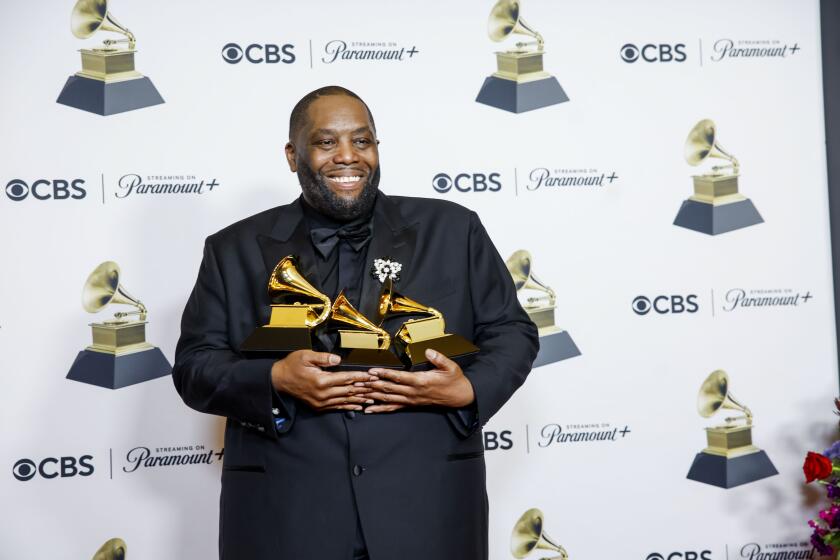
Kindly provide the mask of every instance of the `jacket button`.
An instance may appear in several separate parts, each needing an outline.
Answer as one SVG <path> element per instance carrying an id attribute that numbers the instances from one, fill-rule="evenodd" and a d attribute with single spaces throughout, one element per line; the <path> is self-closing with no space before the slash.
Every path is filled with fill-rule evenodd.
<path id="1" fill-rule="evenodd" d="M 364 469 L 363 467 L 359 465 L 355 465 L 353 468 L 353 474 L 357 477 L 361 475 Z"/>
<path id="2" fill-rule="evenodd" d="M 355 418 L 355 411 L 346 411 L 345 414 L 346 418 L 351 419 L 351 420 Z"/>

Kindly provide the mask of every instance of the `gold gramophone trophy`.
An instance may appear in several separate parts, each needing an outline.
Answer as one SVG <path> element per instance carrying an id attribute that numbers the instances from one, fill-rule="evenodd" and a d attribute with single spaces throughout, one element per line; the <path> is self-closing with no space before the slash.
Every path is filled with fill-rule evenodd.
<path id="1" fill-rule="evenodd" d="M 145 337 L 147 310 L 139 300 L 130 295 L 120 283 L 120 269 L 116 262 L 106 261 L 99 265 L 88 277 L 83 288 L 82 301 L 84 309 L 90 313 L 95 313 L 112 304 L 122 304 L 134 306 L 136 310 L 116 312 L 114 320 L 91 324 L 93 343 L 78 354 L 65 378 L 112 389 L 116 389 L 169 375 L 172 368 L 160 349 L 146 342 Z M 126 319 L 136 315 L 137 319 Z"/>
<path id="2" fill-rule="evenodd" d="M 399 329 L 394 338 L 394 345 L 398 356 L 409 370 L 413 371 L 430 368 L 430 364 L 425 356 L 425 351 L 430 348 L 450 358 L 463 367 L 472 361 L 480 349 L 460 335 L 445 333 L 445 323 L 442 313 L 435 309 L 421 304 L 394 291 L 392 279 L 388 278 L 384 282 L 379 301 L 378 318 L 380 325 L 391 317 L 405 315 L 420 315 L 425 317 L 406 321 Z"/>
<path id="3" fill-rule="evenodd" d="M 727 489 L 779 474 L 765 452 L 752 444 L 752 414 L 748 408 L 737 401 L 729 390 L 729 378 L 724 370 L 716 370 L 709 375 L 702 385 L 698 395 L 697 406 L 699 414 L 705 418 L 711 417 L 721 409 L 735 410 L 744 413 L 744 416 L 728 417 L 723 425 L 706 428 L 708 446 L 696 456 L 686 478 Z"/>
<path id="4" fill-rule="evenodd" d="M 334 300 L 330 314 L 330 326 L 338 326 L 339 342 L 339 352 L 342 358 L 341 364 L 333 369 L 356 371 L 364 371 L 376 367 L 401 370 L 404 364 L 390 351 L 391 338 L 388 332 L 376 325 L 363 315 L 351 304 L 342 291 Z"/>
<path id="5" fill-rule="evenodd" d="M 568 97 L 555 77 L 543 70 L 544 41 L 542 36 L 528 25 L 520 16 L 520 0 L 498 0 L 491 11 L 488 21 L 488 33 L 491 40 L 499 43 L 512 35 L 517 34 L 533 37 L 536 41 L 516 43 L 516 49 L 496 53 L 497 61 L 497 72 L 486 78 L 476 99 L 477 102 L 515 113 L 520 113 L 568 101 Z"/>
<path id="6" fill-rule="evenodd" d="M 540 347 L 538 354 L 532 366 L 534 368 L 581 355 L 580 351 L 570 336 L 568 332 L 556 326 L 555 321 L 556 295 L 554 291 L 539 280 L 533 273 L 531 254 L 525 250 L 518 250 L 507 259 L 506 264 L 514 283 L 523 308 L 539 329 Z"/>
<path id="7" fill-rule="evenodd" d="M 121 538 L 114 538 L 105 542 L 97 551 L 91 560 L 126 560 L 127 556 L 127 545 Z"/>
<path id="8" fill-rule="evenodd" d="M 275 267 L 270 276 L 268 284 L 268 294 L 272 302 L 269 323 L 255 329 L 241 345 L 240 349 L 247 357 L 281 357 L 292 351 L 312 348 L 312 331 L 326 321 L 330 315 L 331 305 L 329 298 L 312 286 L 300 272 L 295 256 L 285 256 Z"/>
<path id="9" fill-rule="evenodd" d="M 703 119 L 694 126 L 687 137 L 684 148 L 685 159 L 691 166 L 697 166 L 708 159 L 715 158 L 730 161 L 725 165 L 715 165 L 705 174 L 693 176 L 694 194 L 683 202 L 673 225 L 712 235 L 716 235 L 764 222 L 751 200 L 738 193 L 739 164 L 736 158 L 722 148 L 716 137 L 716 125 L 711 119 Z"/>
<path id="10" fill-rule="evenodd" d="M 526 558 L 533 550 L 547 550 L 558 554 L 555 556 L 547 557 L 542 560 L 568 560 L 568 555 L 565 549 L 560 545 L 555 543 L 544 531 L 543 522 L 545 517 L 540 509 L 533 508 L 524 512 L 514 526 L 511 535 L 510 543 L 512 556 L 517 559 Z"/>
<path id="11" fill-rule="evenodd" d="M 81 49 L 82 70 L 69 77 L 57 100 L 58 103 L 104 116 L 164 103 L 163 99 L 149 78 L 136 71 L 134 62 L 135 48 L 135 36 L 115 19 L 108 9 L 108 0 L 77 0 L 71 15 L 71 30 L 74 36 L 80 39 L 87 39 L 99 31 L 115 32 L 125 36 L 121 39 L 105 39 L 102 46 L 89 49 Z M 115 46 L 121 43 L 128 43 L 125 48 Z"/>

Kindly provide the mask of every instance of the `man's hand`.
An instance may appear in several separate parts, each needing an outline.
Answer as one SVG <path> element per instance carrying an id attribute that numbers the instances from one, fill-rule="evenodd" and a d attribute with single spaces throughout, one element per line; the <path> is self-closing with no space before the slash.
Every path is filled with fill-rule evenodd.
<path id="1" fill-rule="evenodd" d="M 361 383 L 377 379 L 365 372 L 333 372 L 325 371 L 320 368 L 338 365 L 340 361 L 340 356 L 308 350 L 299 350 L 274 363 L 271 372 L 272 384 L 277 391 L 289 394 L 303 401 L 317 411 L 338 410 L 362 410 L 363 405 L 375 402 L 366 394 L 372 392 L 371 388 L 365 386 Z"/>
<path id="2" fill-rule="evenodd" d="M 375 368 L 369 371 L 380 380 L 363 383 L 374 390 L 364 396 L 369 399 L 374 399 L 377 403 L 364 409 L 366 413 L 390 412 L 408 406 L 428 406 L 432 405 L 459 408 L 472 403 L 475 398 L 472 385 L 466 377 L 458 364 L 436 351 L 428 349 L 425 357 L 437 368 L 429 371 L 407 372 Z"/>

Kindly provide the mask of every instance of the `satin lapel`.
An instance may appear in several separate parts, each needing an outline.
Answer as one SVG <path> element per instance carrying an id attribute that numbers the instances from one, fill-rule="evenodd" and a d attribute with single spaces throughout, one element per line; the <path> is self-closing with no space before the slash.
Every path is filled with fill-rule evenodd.
<path id="1" fill-rule="evenodd" d="M 374 259 L 387 258 L 402 264 L 401 276 L 404 278 L 413 273 L 411 266 L 417 235 L 416 223 L 411 223 L 402 216 L 396 204 L 383 194 L 379 192 L 374 215 L 374 231 L 373 238 L 367 252 L 366 266 L 363 275 L 360 309 L 363 315 L 371 320 L 376 321 L 379 297 L 382 285 L 371 273 Z M 398 292 L 402 282 L 397 282 L 395 288 Z"/>

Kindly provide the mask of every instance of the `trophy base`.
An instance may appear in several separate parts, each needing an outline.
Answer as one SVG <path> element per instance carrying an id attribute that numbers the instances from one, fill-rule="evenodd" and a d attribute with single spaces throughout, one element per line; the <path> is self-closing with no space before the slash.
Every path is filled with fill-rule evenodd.
<path id="1" fill-rule="evenodd" d="M 79 352 L 66 378 L 72 380 L 111 389 L 117 389 L 170 375 L 172 368 L 159 348 L 151 347 L 150 349 L 121 355 L 95 351 L 87 349 Z"/>
<path id="2" fill-rule="evenodd" d="M 555 77 L 551 76 L 546 78 L 524 82 L 519 82 L 494 76 L 489 76 L 485 80 L 475 101 L 484 104 L 514 113 L 521 113 L 568 101 L 568 97 Z"/>
<path id="3" fill-rule="evenodd" d="M 272 327 L 265 326 L 256 328 L 240 346 L 240 350 L 247 358 L 281 358 L 291 352 L 298 350 L 312 350 L 312 340 L 310 328 L 304 327 Z"/>
<path id="4" fill-rule="evenodd" d="M 333 371 L 366 371 L 373 368 L 382 368 L 396 370 L 403 370 L 405 368 L 401 360 L 389 350 L 369 349 L 342 349 L 338 351 L 342 358 L 340 365 L 326 369 Z"/>
<path id="5" fill-rule="evenodd" d="M 460 335 L 452 334 L 439 337 L 407 344 L 399 344 L 399 339 L 395 340 L 400 358 L 409 371 L 431 370 L 434 366 L 425 358 L 425 351 L 430 348 L 443 354 L 463 368 L 470 364 L 475 358 L 480 349 Z"/>
<path id="6" fill-rule="evenodd" d="M 764 221 L 750 199 L 745 199 L 723 205 L 715 205 L 689 199 L 684 201 L 674 221 L 674 225 L 710 235 L 716 235 L 758 224 Z"/>
<path id="7" fill-rule="evenodd" d="M 58 103 L 104 116 L 125 112 L 164 103 L 163 99 L 148 77 L 143 77 L 121 81 L 110 82 L 74 75 L 69 77 L 57 100 Z"/>
<path id="8" fill-rule="evenodd" d="M 543 335 L 539 337 L 540 346 L 538 354 L 532 366 L 532 369 L 552 363 L 559 362 L 582 354 L 572 339 L 567 331 L 559 331 Z"/>
<path id="9" fill-rule="evenodd" d="M 762 449 L 757 452 L 732 458 L 702 452 L 697 454 L 687 476 L 688 479 L 726 489 L 749 483 L 779 474 L 767 455 Z"/>

